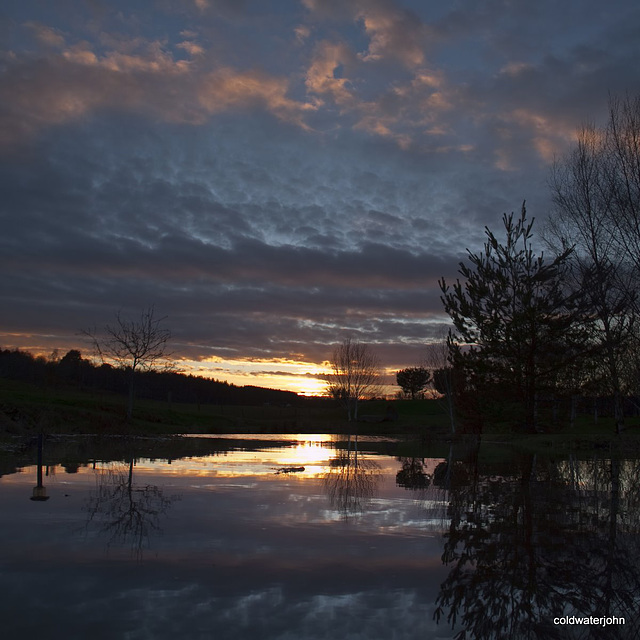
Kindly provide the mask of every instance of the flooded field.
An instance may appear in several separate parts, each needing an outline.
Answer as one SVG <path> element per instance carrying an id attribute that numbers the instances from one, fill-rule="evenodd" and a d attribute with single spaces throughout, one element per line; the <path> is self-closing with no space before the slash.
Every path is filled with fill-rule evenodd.
<path id="1" fill-rule="evenodd" d="M 45 437 L 39 461 L 36 441 L 3 453 L 3 475 L 0 479 L 0 555 L 3 598 L 0 605 L 7 637 L 166 639 L 171 638 L 368 638 L 449 638 L 466 630 L 469 638 L 633 637 L 638 627 L 640 463 L 599 455 L 553 460 L 524 455 L 485 456 L 478 447 L 446 447 L 434 455 L 407 455 L 402 443 L 381 439 L 323 435 L 200 438 L 127 443 Z M 604 623 L 560 624 L 571 616 L 603 618 Z"/>

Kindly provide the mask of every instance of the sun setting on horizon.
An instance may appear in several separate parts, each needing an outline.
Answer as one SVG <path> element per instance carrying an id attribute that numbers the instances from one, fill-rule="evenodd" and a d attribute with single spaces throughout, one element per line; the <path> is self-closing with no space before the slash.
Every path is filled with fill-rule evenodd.
<path id="1" fill-rule="evenodd" d="M 541 226 L 554 207 L 546 185 L 553 162 L 571 149 L 581 122 L 606 120 L 608 95 L 623 95 L 638 84 L 637 41 L 621 27 L 635 23 L 637 7 L 627 0 L 606 12 L 589 0 L 590 10 L 540 6 L 533 21 L 525 5 L 481 8 L 467 0 L 458 6 L 413 0 L 381 0 L 348 3 L 299 0 L 270 3 L 195 1 L 127 4 L 118 0 L 98 10 L 90 3 L 72 0 L 53 11 L 38 3 L 9 3 L 0 89 L 0 176 L 5 234 L 0 242 L 2 313 L 0 347 L 50 357 L 78 348 L 84 358 L 94 357 L 80 333 L 153 306 L 173 338 L 170 350 L 179 370 L 232 383 L 288 390 L 308 396 L 325 394 L 327 362 L 335 346 L 351 338 L 376 349 L 391 396 L 394 371 L 418 365 L 446 322 L 438 281 L 455 281 L 461 259 L 482 245 L 485 228 L 499 228 L 501 217 L 525 202 Z"/>
<path id="2" fill-rule="evenodd" d="M 319 396 L 326 395 L 326 382 L 321 376 L 328 374 L 330 370 L 327 365 L 320 366 L 306 362 L 298 362 L 286 359 L 272 360 L 237 360 L 217 358 L 211 358 L 200 361 L 180 359 L 177 363 L 178 368 L 185 373 L 223 381 L 240 386 L 250 385 L 290 391 L 306 396 Z"/>

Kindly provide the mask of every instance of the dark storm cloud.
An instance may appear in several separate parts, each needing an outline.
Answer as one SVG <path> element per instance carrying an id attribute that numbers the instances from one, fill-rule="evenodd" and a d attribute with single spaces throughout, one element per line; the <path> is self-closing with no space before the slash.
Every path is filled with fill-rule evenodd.
<path id="1" fill-rule="evenodd" d="M 330 350 L 327 345 L 347 335 L 383 342 L 396 340 L 402 337 L 418 344 L 431 334 L 423 321 L 440 313 L 439 297 L 420 284 L 411 286 L 399 279 L 396 287 L 378 288 L 361 283 L 341 283 L 338 272 L 326 273 L 328 281 L 306 280 L 302 272 L 295 281 L 288 277 L 280 285 L 272 280 L 259 280 L 253 272 L 254 283 L 243 283 L 239 277 L 228 284 L 217 279 L 181 279 L 161 269 L 154 278 L 114 273 L 83 276 L 52 274 L 44 288 L 38 277 L 19 272 L 2 291 L 3 298 L 20 309 L 5 325 L 14 333 L 27 326 L 37 333 L 72 334 L 82 328 L 113 321 L 113 311 L 118 308 L 135 309 L 137 305 L 154 302 L 162 313 L 167 313 L 176 340 L 183 344 L 184 353 L 195 359 L 210 356 L 218 348 L 253 357 L 284 357 L 293 352 L 322 360 L 329 356 Z M 389 282 L 387 273 L 380 276 Z M 197 350 L 208 346 L 200 355 Z M 350 255 L 348 262 L 358 259 Z"/>
<path id="2" fill-rule="evenodd" d="M 233 283 L 235 287 L 248 284 L 297 287 L 405 289 L 431 285 L 446 271 L 451 272 L 450 262 L 440 256 L 416 255 L 381 244 L 365 243 L 359 251 L 331 252 L 287 245 L 273 246 L 254 239 L 240 239 L 227 249 L 204 243 L 191 237 L 163 235 L 157 243 L 150 245 L 138 239 L 115 236 L 109 243 L 100 238 L 88 238 L 74 230 L 63 243 L 42 233 L 37 248 L 29 247 L 24 250 L 6 248 L 3 266 L 8 270 L 29 272 L 46 270 L 52 278 L 73 274 L 82 266 L 98 278 L 133 278 L 165 281 L 169 284 L 205 280 L 210 283 Z"/>
<path id="3" fill-rule="evenodd" d="M 599 3 L 458 3 L 456 7 L 413 1 L 375 0 L 346 3 L 318 0 L 282 3 L 165 0 L 108 6 L 69 1 L 55 6 L 9 3 L 0 40 L 0 258 L 4 332 L 35 337 L 6 336 L 2 342 L 37 348 L 73 344 L 76 329 L 108 321 L 117 309 L 136 314 L 142 304 L 153 304 L 170 318 L 182 355 L 197 359 L 220 353 L 245 357 L 326 359 L 333 343 L 350 334 L 376 345 L 390 362 L 418 361 L 421 344 L 439 333 L 442 317 L 437 280 L 454 278 L 465 248 L 480 249 L 485 224 L 498 231 L 502 213 L 517 210 L 526 198 L 529 213 L 544 220 L 549 203 L 545 182 L 552 159 L 566 150 L 583 120 L 603 117 L 609 92 L 635 91 L 639 85 L 640 11 L 632 1 L 605 8 Z"/>

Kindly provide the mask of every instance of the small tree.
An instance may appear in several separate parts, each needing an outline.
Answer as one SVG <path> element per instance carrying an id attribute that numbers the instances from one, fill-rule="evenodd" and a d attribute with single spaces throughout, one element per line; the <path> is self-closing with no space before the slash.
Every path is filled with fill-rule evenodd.
<path id="1" fill-rule="evenodd" d="M 431 375 L 428 369 L 421 367 L 410 367 L 397 372 L 396 377 L 396 382 L 401 388 L 405 395 L 409 395 L 413 401 L 419 397 L 423 397 L 424 391 L 431 381 Z"/>
<path id="2" fill-rule="evenodd" d="M 492 392 L 502 404 L 511 402 L 520 409 L 522 421 L 529 432 L 537 429 L 539 396 L 541 392 L 553 389 L 566 366 L 575 362 L 588 343 L 577 293 L 567 293 L 564 284 L 564 272 L 571 249 L 567 249 L 550 261 L 546 261 L 543 254 L 535 255 L 531 244 L 533 220 L 527 221 L 524 204 L 520 217 L 515 220 L 513 214 L 503 216 L 506 235 L 505 243 L 501 244 L 490 230 L 486 229 L 487 240 L 483 253 L 477 254 L 469 253 L 470 267 L 461 262 L 460 271 L 465 283 L 459 280 L 451 287 L 441 280 L 442 301 L 456 328 L 449 336 L 453 364 L 470 380 L 470 391 L 478 402 L 486 402 Z M 492 401 L 492 409 L 499 405 Z"/>
<path id="3" fill-rule="evenodd" d="M 358 404 L 360 400 L 377 395 L 381 387 L 381 376 L 379 360 L 367 345 L 347 338 L 343 343 L 337 346 L 332 354 L 331 365 L 332 371 L 327 380 L 329 395 L 341 401 L 346 408 L 349 421 L 358 420 Z"/>
<path id="4" fill-rule="evenodd" d="M 455 388 L 456 388 L 454 371 L 449 360 L 449 350 L 446 332 L 441 332 L 439 339 L 427 346 L 424 362 L 426 367 L 431 372 L 431 378 L 430 383 L 434 391 L 442 396 L 440 399 L 449 419 L 452 433 L 456 433 L 455 402 Z"/>
<path id="5" fill-rule="evenodd" d="M 129 395 L 127 417 L 131 419 L 133 411 L 135 379 L 138 371 L 143 370 L 150 370 L 159 366 L 167 367 L 166 358 L 170 355 L 167 351 L 167 344 L 171 337 L 170 331 L 161 326 L 166 317 L 156 318 L 154 307 L 150 306 L 141 312 L 139 320 L 126 320 L 119 311 L 116 315 L 116 323 L 112 325 L 105 325 L 102 331 L 92 330 L 83 332 L 93 343 L 95 349 L 103 363 L 112 361 L 121 368 L 129 371 Z"/>

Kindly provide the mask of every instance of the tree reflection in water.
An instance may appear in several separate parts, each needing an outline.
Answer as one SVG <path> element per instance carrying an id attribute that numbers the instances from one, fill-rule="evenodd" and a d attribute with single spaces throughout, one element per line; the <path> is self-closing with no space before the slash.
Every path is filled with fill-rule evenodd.
<path id="1" fill-rule="evenodd" d="M 571 459 L 567 462 L 541 464 L 531 455 L 520 457 L 517 474 L 479 475 L 477 459 L 455 464 L 467 472 L 451 473 L 449 512 L 451 520 L 442 560 L 453 568 L 441 588 L 434 617 L 439 621 L 442 617 L 461 630 L 456 639 L 548 638 L 637 638 L 640 621 L 637 603 L 640 596 L 640 560 L 637 541 L 640 464 L 636 461 L 594 459 L 582 462 Z M 624 617 L 626 624 L 606 627 L 593 625 L 555 626 L 552 619 L 562 616 Z"/>
<path id="2" fill-rule="evenodd" d="M 337 456 L 331 460 L 330 470 L 324 475 L 323 482 L 331 507 L 339 512 L 345 519 L 352 515 L 362 513 L 368 501 L 374 497 L 379 483 L 382 477 L 378 463 L 363 456 L 358 449 L 358 437 L 349 435 L 346 450 L 340 450 Z"/>
<path id="3" fill-rule="evenodd" d="M 134 457 L 125 466 L 104 468 L 96 472 L 96 489 L 89 499 L 86 509 L 88 514 L 86 526 L 87 531 L 93 523 L 99 526 L 100 532 L 108 536 L 107 547 L 118 544 L 131 547 L 132 555 L 141 560 L 144 548 L 148 548 L 150 536 L 155 533 L 161 533 L 160 520 L 177 496 L 166 497 L 161 488 L 155 485 L 137 485 L 133 483 Z"/>
<path id="4" fill-rule="evenodd" d="M 447 502 L 449 481 L 448 472 L 449 465 L 445 462 L 440 463 L 431 473 L 427 472 L 424 458 L 412 457 L 398 457 L 397 459 L 402 465 L 396 474 L 396 485 L 412 492 L 414 499 L 424 502 L 425 516 L 437 531 L 441 531 L 448 526 L 448 515 Z"/>
<path id="5" fill-rule="evenodd" d="M 425 491 L 429 486 L 431 482 L 431 475 L 426 473 L 424 467 L 424 459 L 413 457 L 399 457 L 398 460 L 403 465 L 396 475 L 396 484 L 409 490 L 418 491 Z"/>

